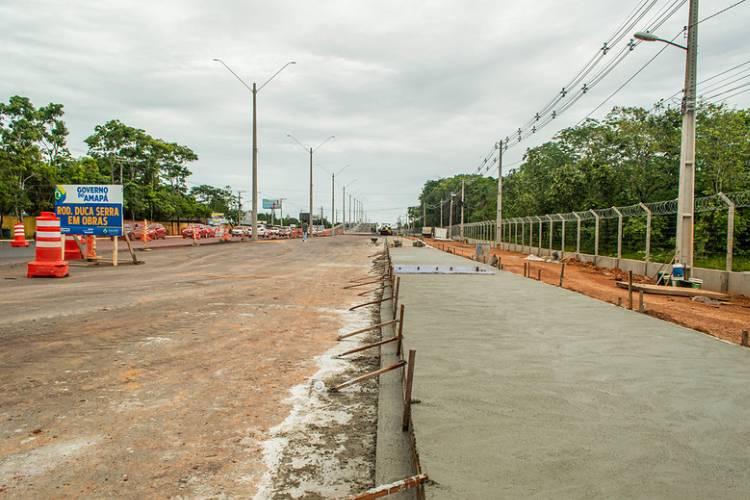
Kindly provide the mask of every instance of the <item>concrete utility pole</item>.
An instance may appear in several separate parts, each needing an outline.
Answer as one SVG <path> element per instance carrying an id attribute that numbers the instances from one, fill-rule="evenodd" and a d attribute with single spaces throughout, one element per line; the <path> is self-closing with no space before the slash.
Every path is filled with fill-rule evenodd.
<path id="1" fill-rule="evenodd" d="M 303 145 L 297 138 L 290 134 L 286 135 L 296 142 L 307 152 L 309 152 L 309 214 L 308 235 L 312 237 L 313 211 L 313 153 L 326 143 L 336 137 L 334 136 L 330 136 L 314 148 Z"/>
<path id="2" fill-rule="evenodd" d="M 677 238 L 676 256 L 675 261 L 683 264 L 689 273 L 693 266 L 694 210 L 695 149 L 696 107 L 697 38 L 698 31 L 698 0 L 691 0 L 689 10 L 688 34 L 685 75 L 685 90 L 682 107 L 683 114 L 678 203 Z"/>
<path id="3" fill-rule="evenodd" d="M 257 94 L 272 80 L 288 66 L 297 63 L 294 61 L 290 61 L 283 66 L 267 80 L 263 84 L 256 88 L 256 84 L 254 81 L 251 87 L 241 78 L 225 63 L 220 59 L 214 59 L 215 62 L 219 62 L 243 84 L 252 94 L 252 182 L 253 186 L 252 199 L 252 240 L 257 240 L 258 226 L 257 220 L 258 204 L 258 185 L 257 162 L 257 115 L 256 102 Z"/>
<path id="4" fill-rule="evenodd" d="M 496 224 L 496 244 L 499 245 L 502 243 L 502 225 L 503 221 L 502 214 L 502 171 L 503 149 L 503 141 L 501 140 L 496 143 L 498 151 L 498 169 L 497 192 L 497 201 Z"/>
<path id="5" fill-rule="evenodd" d="M 422 206 L 422 226 L 425 227 L 427 226 L 426 213 L 426 204 L 424 200 L 423 199 Z"/>
<path id="6" fill-rule="evenodd" d="M 351 225 L 354 222 L 352 216 L 352 196 L 350 193 L 349 198 L 349 221 Z"/>
<path id="7" fill-rule="evenodd" d="M 687 29 L 687 45 L 676 44 L 671 40 L 662 39 L 650 32 L 638 32 L 634 34 L 635 38 L 644 41 L 657 41 L 678 47 L 686 51 L 686 58 L 684 84 L 684 92 L 682 104 L 682 130 L 677 215 L 675 262 L 684 265 L 688 277 L 693 264 L 694 227 L 695 140 L 696 116 L 696 88 L 698 28 L 698 0 L 690 0 Z"/>
<path id="8" fill-rule="evenodd" d="M 444 227 L 443 222 L 443 205 L 445 200 L 442 200 L 441 198 L 440 207 L 440 227 L 442 228 Z"/>
<path id="9" fill-rule="evenodd" d="M 285 198 L 279 198 L 278 200 L 279 204 L 280 216 L 281 221 L 281 225 L 284 226 L 283 209 L 283 200 L 287 199 Z"/>
<path id="10" fill-rule="evenodd" d="M 448 235 L 448 239 L 452 238 L 453 213 L 454 198 L 455 194 L 451 193 L 450 199 L 449 210 L 449 216 Z"/>
<path id="11" fill-rule="evenodd" d="M 237 192 L 238 198 L 238 206 L 237 223 L 238 225 L 242 223 L 242 193 L 246 192 L 243 190 L 238 190 Z"/>
<path id="12" fill-rule="evenodd" d="M 465 181 L 466 180 L 462 179 L 461 196 L 461 202 L 460 208 L 461 206 L 460 217 L 460 237 L 463 241 L 464 235 L 464 207 L 465 185 Z"/>

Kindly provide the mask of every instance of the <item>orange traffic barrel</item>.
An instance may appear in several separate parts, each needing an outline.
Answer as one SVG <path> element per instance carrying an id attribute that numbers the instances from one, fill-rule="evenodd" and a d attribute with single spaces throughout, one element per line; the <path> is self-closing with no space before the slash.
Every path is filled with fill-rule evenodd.
<path id="1" fill-rule="evenodd" d="M 60 221 L 52 212 L 43 212 L 36 219 L 37 234 L 35 246 L 35 260 L 28 264 L 27 273 L 27 277 L 52 277 L 61 278 L 67 276 L 69 272 L 68 263 L 62 259 L 62 255 L 60 225 Z"/>
<path id="2" fill-rule="evenodd" d="M 25 238 L 25 232 L 23 223 L 19 223 L 14 225 L 14 238 L 11 243 L 11 247 L 28 247 L 29 245 Z"/>
<path id="3" fill-rule="evenodd" d="M 65 235 L 65 255 L 64 257 L 66 261 L 75 260 L 81 260 L 83 257 L 80 250 L 79 246 L 75 240 L 75 236 L 71 235 Z"/>
<path id="4" fill-rule="evenodd" d="M 88 235 L 86 239 L 86 249 L 87 253 L 86 258 L 89 260 L 95 260 L 98 258 L 96 252 L 96 237 L 92 235 Z"/>

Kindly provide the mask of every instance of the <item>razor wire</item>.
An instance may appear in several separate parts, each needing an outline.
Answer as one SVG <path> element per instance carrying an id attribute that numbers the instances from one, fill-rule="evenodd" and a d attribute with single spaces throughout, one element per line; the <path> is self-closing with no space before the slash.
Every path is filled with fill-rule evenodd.
<path id="1" fill-rule="evenodd" d="M 621 217 L 646 217 L 649 211 L 653 216 L 677 214 L 678 199 L 671 199 L 662 201 L 624 206 L 565 213 L 556 213 L 518 217 L 511 217 L 503 219 L 503 224 L 540 223 L 546 223 L 587 221 L 597 219 L 615 219 Z M 695 198 L 694 212 L 707 212 L 727 209 L 727 203 L 717 194 Z M 723 193 L 737 208 L 750 207 L 750 190 L 734 192 Z"/>

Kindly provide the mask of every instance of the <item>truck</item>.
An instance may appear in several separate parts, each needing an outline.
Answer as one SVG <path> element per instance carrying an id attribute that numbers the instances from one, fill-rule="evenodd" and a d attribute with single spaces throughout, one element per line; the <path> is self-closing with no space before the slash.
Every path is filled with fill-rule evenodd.
<path id="1" fill-rule="evenodd" d="M 432 236 L 432 227 L 428 226 L 423 226 L 421 230 L 421 233 L 424 238 L 431 238 Z"/>

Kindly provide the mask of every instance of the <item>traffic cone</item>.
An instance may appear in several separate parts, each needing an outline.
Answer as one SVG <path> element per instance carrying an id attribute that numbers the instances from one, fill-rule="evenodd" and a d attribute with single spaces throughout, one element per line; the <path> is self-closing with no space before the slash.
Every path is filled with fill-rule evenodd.
<path id="1" fill-rule="evenodd" d="M 25 238 L 25 232 L 23 223 L 19 223 L 14 225 L 14 238 L 11 243 L 11 247 L 28 247 L 29 245 Z"/>
<path id="2" fill-rule="evenodd" d="M 88 235 L 86 238 L 86 259 L 90 261 L 97 260 L 98 258 L 96 254 L 96 237 L 93 235 Z"/>
<path id="3" fill-rule="evenodd" d="M 73 260 L 80 260 L 83 258 L 81 254 L 80 249 L 75 239 L 77 237 L 73 235 L 65 235 L 65 254 L 64 258 L 68 261 Z"/>
<path id="4" fill-rule="evenodd" d="M 148 225 L 147 220 L 144 220 L 143 231 L 143 249 L 144 251 L 148 249 L 149 236 L 148 233 Z"/>
<path id="5" fill-rule="evenodd" d="M 51 212 L 43 212 L 36 219 L 37 234 L 35 248 L 35 260 L 29 263 L 27 269 L 27 277 L 54 277 L 61 278 L 67 276 L 69 272 L 68 262 L 61 259 L 61 245 L 60 220 Z"/>

